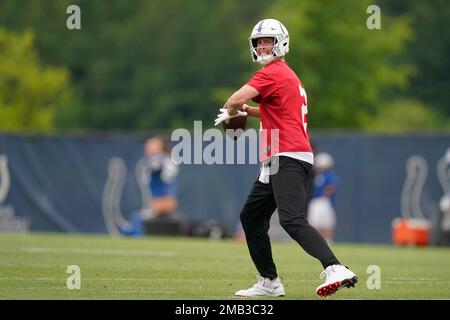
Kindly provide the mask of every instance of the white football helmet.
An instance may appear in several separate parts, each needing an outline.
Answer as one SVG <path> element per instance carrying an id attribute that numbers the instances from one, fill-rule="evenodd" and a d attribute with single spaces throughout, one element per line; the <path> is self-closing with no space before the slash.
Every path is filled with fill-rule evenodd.
<path id="1" fill-rule="evenodd" d="M 321 168 L 326 169 L 332 168 L 334 165 L 334 161 L 333 157 L 329 154 L 325 152 L 320 152 L 322 153 L 318 153 L 314 158 L 314 165 Z"/>
<path id="2" fill-rule="evenodd" d="M 289 35 L 287 30 L 282 23 L 277 20 L 273 19 L 265 19 L 260 21 L 259 21 L 253 29 L 250 38 L 249 36 L 250 51 L 254 62 L 257 62 L 265 65 L 274 60 L 284 56 L 289 50 Z M 257 55 L 257 39 L 265 37 L 270 37 L 274 38 L 274 45 L 271 55 Z"/>

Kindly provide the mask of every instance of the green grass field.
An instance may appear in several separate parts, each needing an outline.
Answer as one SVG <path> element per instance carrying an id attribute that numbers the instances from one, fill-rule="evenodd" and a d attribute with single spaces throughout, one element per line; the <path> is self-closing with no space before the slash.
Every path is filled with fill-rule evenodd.
<path id="1" fill-rule="evenodd" d="M 205 239 L 173 238 L 114 239 L 104 236 L 45 234 L 17 235 L 0 233 L 0 299 L 177 299 L 190 300 L 213 299 L 236 299 L 232 296 L 236 290 L 249 287 L 255 282 L 257 273 L 249 257 L 245 244 L 231 240 L 213 241 Z M 332 248 L 340 260 L 358 274 L 359 282 L 355 288 L 342 290 L 328 299 L 450 299 L 450 248 L 399 248 L 388 246 L 334 244 Z M 321 269 L 319 262 L 309 256 L 293 243 L 273 243 L 273 252 L 279 274 L 283 279 L 286 290 L 286 297 L 276 299 L 322 299 L 315 295 L 315 289 L 321 282 L 319 276 Z M 69 290 L 65 284 L 70 274 L 66 273 L 68 265 L 78 265 L 81 270 L 81 289 Z M 373 274 L 366 272 L 371 265 L 379 266 L 381 271 L 381 288 L 369 290 L 367 280 Z"/>

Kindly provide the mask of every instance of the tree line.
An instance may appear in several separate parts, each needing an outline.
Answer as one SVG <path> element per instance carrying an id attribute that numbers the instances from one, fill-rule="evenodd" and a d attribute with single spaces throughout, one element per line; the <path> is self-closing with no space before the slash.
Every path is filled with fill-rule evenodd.
<path id="1" fill-rule="evenodd" d="M 28 131 L 33 130 L 62 132 L 100 130 L 169 130 L 180 127 L 192 128 L 194 119 L 212 125 L 217 111 L 228 95 L 249 79 L 259 66 L 251 62 L 248 39 L 251 30 L 258 20 L 269 17 L 281 20 L 290 32 L 290 51 L 285 59 L 299 75 L 308 93 L 311 130 L 339 128 L 387 132 L 429 129 L 448 129 L 450 121 L 449 92 L 449 9 L 444 0 L 422 1 L 376 1 L 381 10 L 381 30 L 369 30 L 366 25 L 368 1 L 343 0 L 339 1 L 285 0 L 274 2 L 266 0 L 220 0 L 216 1 L 200 0 L 96 0 L 50 0 L 46 1 L 24 0 L 3 0 L 0 4 L 0 130 Z M 81 30 L 69 30 L 66 26 L 67 6 L 77 4 L 81 10 Z"/>

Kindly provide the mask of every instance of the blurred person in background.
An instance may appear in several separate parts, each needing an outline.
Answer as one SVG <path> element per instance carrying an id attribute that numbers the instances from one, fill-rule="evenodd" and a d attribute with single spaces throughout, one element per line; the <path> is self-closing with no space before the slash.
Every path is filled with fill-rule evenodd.
<path id="1" fill-rule="evenodd" d="M 147 207 L 135 213 L 131 217 L 131 225 L 129 229 L 121 229 L 121 234 L 131 236 L 154 235 L 175 235 L 184 234 L 187 225 L 177 212 L 178 203 L 176 194 L 177 188 L 177 180 L 179 169 L 177 165 L 171 159 L 169 143 L 164 137 L 156 136 L 145 141 L 143 149 L 143 165 L 142 169 L 144 190 L 149 194 L 144 198 L 147 202 Z"/>
<path id="2" fill-rule="evenodd" d="M 177 165 L 171 160 L 169 144 L 167 140 L 161 137 L 154 137 L 147 140 L 144 146 L 145 164 L 148 180 L 148 185 L 150 192 L 150 201 L 149 205 L 151 216 L 169 215 L 175 212 L 178 204 L 176 196 L 177 178 L 179 170 Z"/>
<path id="3" fill-rule="evenodd" d="M 144 149 L 144 154 L 145 158 L 144 162 L 150 195 L 149 198 L 149 216 L 144 222 L 145 235 L 186 235 L 188 231 L 188 224 L 184 217 L 177 211 L 178 204 L 176 192 L 177 192 L 177 180 L 179 172 L 179 167 L 171 159 L 169 141 L 162 137 L 152 137 L 145 142 Z"/>
<path id="4" fill-rule="evenodd" d="M 330 154 L 323 152 L 316 154 L 315 163 L 313 167 L 314 172 L 314 176 L 312 192 L 312 198 L 308 207 L 308 220 L 311 225 L 319 231 L 324 238 L 330 243 L 333 241 L 334 231 L 336 224 L 336 216 L 335 212 L 336 200 L 336 191 L 338 184 L 338 177 L 332 170 L 334 163 L 334 159 Z"/>

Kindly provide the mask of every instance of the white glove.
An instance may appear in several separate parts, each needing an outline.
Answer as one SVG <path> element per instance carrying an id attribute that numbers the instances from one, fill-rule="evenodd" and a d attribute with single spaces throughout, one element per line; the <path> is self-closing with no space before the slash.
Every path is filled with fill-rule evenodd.
<path id="1" fill-rule="evenodd" d="M 215 126 L 216 126 L 222 122 L 224 121 L 227 123 L 228 123 L 230 119 L 235 117 L 242 116 L 247 116 L 247 112 L 243 111 L 237 110 L 237 114 L 233 115 L 231 115 L 229 114 L 227 109 L 226 108 L 222 108 L 220 109 L 221 113 L 219 113 L 215 121 Z"/>

